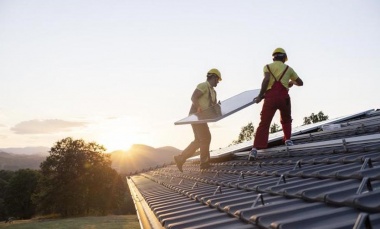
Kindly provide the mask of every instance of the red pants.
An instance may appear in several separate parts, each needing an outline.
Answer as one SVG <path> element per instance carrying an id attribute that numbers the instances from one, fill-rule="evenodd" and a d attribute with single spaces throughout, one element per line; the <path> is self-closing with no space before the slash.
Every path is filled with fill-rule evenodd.
<path id="1" fill-rule="evenodd" d="M 291 114 L 291 103 L 289 95 L 272 95 L 269 93 L 265 95 L 264 102 L 261 113 L 261 120 L 256 132 L 256 136 L 255 137 L 253 146 L 257 149 L 263 149 L 267 148 L 268 144 L 269 128 L 274 115 L 277 110 L 280 110 L 281 120 L 282 127 L 284 135 L 284 141 L 291 138 L 291 125 L 292 121 Z"/>

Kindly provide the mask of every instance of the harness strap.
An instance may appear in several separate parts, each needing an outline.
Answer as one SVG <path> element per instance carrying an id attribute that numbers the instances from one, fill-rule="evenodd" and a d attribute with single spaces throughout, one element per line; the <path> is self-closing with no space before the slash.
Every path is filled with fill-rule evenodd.
<path id="1" fill-rule="evenodd" d="M 279 79 L 279 80 L 276 79 L 274 75 L 271 71 L 269 67 L 269 65 L 266 65 L 268 70 L 273 77 L 275 81 L 276 82 L 281 81 L 282 78 L 285 74 L 288 69 L 289 66 L 286 66 L 285 70 L 284 70 Z"/>

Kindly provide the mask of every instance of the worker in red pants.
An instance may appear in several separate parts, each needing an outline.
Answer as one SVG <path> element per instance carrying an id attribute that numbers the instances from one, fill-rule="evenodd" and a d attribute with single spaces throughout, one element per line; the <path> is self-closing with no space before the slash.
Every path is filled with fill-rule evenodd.
<path id="1" fill-rule="evenodd" d="M 280 110 L 281 121 L 284 137 L 283 139 L 286 146 L 294 145 L 291 139 L 291 125 L 292 121 L 291 112 L 291 104 L 290 97 L 288 93 L 289 88 L 293 86 L 293 85 L 302 86 L 303 82 L 293 69 L 284 63 L 288 60 L 285 50 L 281 48 L 276 48 L 273 52 L 273 63 L 269 64 L 264 67 L 264 77 L 259 95 L 254 100 L 257 104 L 264 98 L 264 102 L 261 113 L 261 118 L 260 123 L 257 129 L 252 149 L 249 156 L 249 160 L 255 159 L 258 149 L 267 149 L 270 124 L 276 111 Z"/>

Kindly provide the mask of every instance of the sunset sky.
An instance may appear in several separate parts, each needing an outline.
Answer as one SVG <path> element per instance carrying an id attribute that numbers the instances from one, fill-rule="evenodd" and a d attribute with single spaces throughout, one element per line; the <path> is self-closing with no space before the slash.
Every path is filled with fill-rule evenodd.
<path id="1" fill-rule="evenodd" d="M 0 148 L 39 146 L 51 147 L 56 142 L 66 137 L 80 138 L 102 144 L 110 151 L 118 149 L 128 149 L 131 144 L 144 144 L 154 147 L 170 146 L 183 149 L 194 139 L 190 125 L 175 126 L 174 122 L 187 116 L 191 104 L 190 97 L 198 83 L 205 81 L 207 71 L 211 68 L 218 68 L 221 72 L 223 80 L 217 87 L 218 99 L 222 101 L 243 91 L 260 88 L 264 65 L 271 62 L 271 52 L 278 47 L 282 47 L 287 51 L 290 65 L 304 81 L 304 87 L 293 87 L 290 91 L 292 99 L 293 126 L 301 125 L 305 116 L 321 111 L 333 118 L 380 107 L 380 0 L 295 1 L 227 0 L 195 0 L 191 1 L 171 0 L 48 0 L 0 0 Z M 210 125 L 212 136 L 211 150 L 225 147 L 238 137 L 241 127 L 252 121 L 254 126 L 258 126 L 262 103 L 253 105 L 231 116 Z M 276 114 L 274 121 L 279 124 L 279 118 Z"/>

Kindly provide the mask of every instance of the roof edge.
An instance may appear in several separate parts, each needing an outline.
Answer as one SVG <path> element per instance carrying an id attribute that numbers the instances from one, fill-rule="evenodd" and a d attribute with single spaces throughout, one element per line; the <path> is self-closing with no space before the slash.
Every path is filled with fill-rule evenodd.
<path id="1" fill-rule="evenodd" d="M 132 198 L 134 202 L 137 215 L 139 220 L 140 226 L 140 228 L 145 229 L 163 229 L 163 228 L 155 215 L 148 205 L 144 198 L 130 177 L 126 177 L 127 181 L 131 194 Z"/>

